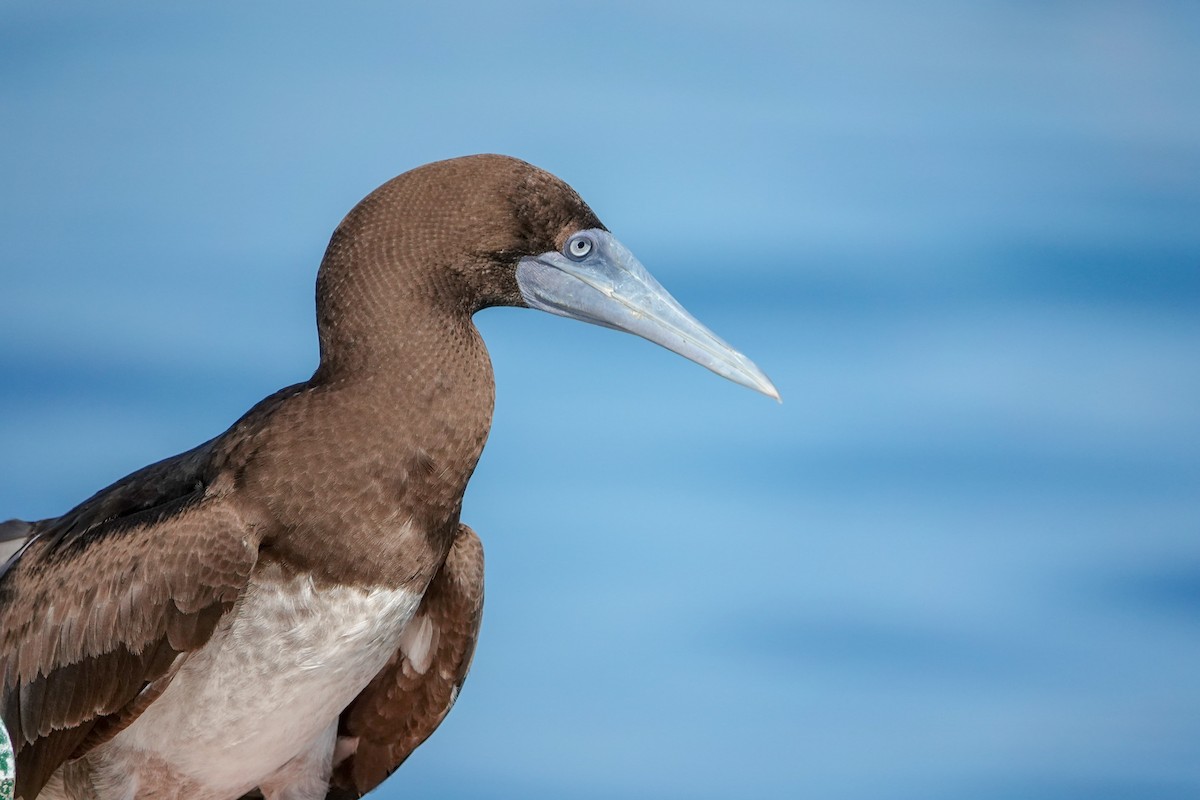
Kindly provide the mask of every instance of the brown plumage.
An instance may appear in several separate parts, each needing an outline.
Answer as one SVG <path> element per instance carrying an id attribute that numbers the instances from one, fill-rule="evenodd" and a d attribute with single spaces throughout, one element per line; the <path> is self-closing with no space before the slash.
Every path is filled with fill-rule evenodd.
<path id="1" fill-rule="evenodd" d="M 581 234 L 603 244 L 609 234 L 567 184 L 523 162 L 499 156 L 477 156 L 426 165 L 388 182 L 363 200 L 334 231 L 316 282 L 321 361 L 311 379 L 267 397 L 224 433 L 195 449 L 132 474 L 58 518 L 33 524 L 31 541 L 0 573 L 0 708 L 17 750 L 17 794 L 21 799 L 128 796 L 230 799 L 258 789 L 268 797 L 358 797 L 382 781 L 435 729 L 450 708 L 469 668 L 482 610 L 482 550 L 477 536 L 459 522 L 463 493 L 489 433 L 494 391 L 490 361 L 470 315 L 486 306 L 528 304 L 517 267 L 548 253 L 557 258 Z M 288 672 L 323 682 L 313 698 L 315 722 L 293 709 L 261 706 L 254 679 L 284 681 Z M 190 737 L 210 761 L 232 760 L 226 775 L 199 771 L 170 739 Z M 247 741 L 237 747 L 182 728 L 193 712 Z M 361 642 L 327 637 L 330 621 L 362 633 Z"/>

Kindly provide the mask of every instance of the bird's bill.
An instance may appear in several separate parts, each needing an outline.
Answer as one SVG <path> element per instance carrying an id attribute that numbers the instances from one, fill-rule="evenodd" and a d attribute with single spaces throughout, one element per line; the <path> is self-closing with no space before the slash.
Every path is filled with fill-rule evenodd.
<path id="1" fill-rule="evenodd" d="M 732 381 L 779 400 L 780 395 L 770 380 L 753 362 L 731 347 L 693 317 L 667 292 L 626 247 L 604 229 L 593 229 L 572 235 L 564 252 L 555 251 L 522 258 L 517 267 L 517 280 L 523 298 L 528 306 L 555 314 L 635 334 L 660 345 Z M 576 240 L 585 240 L 590 246 L 580 243 L 575 250 Z"/>

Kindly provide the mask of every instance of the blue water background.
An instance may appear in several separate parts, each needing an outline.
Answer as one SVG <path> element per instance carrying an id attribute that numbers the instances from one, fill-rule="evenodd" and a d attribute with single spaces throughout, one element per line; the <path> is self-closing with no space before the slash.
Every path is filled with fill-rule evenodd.
<path id="1" fill-rule="evenodd" d="M 358 198 L 389 177 L 429 160 L 485 150 L 518 155 L 562 175 L 694 314 L 757 361 L 785 396 L 780 406 L 635 338 L 527 311 L 490 309 L 477 317 L 493 355 L 499 393 L 492 436 L 463 511 L 486 541 L 488 608 L 474 669 L 455 712 L 378 797 L 527 798 L 1164 799 L 1200 797 L 1200 8 L 1188 2 L 642 3 L 87 3 L 6 2 L 0 22 L 0 516 L 53 516 L 124 473 L 212 437 L 266 393 L 306 377 L 316 364 L 311 282 L 330 231 Z"/>

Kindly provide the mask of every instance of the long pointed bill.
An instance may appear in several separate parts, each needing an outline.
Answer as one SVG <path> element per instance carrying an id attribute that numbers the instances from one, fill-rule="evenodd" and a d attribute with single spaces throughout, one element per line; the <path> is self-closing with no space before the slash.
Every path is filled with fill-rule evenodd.
<path id="1" fill-rule="evenodd" d="M 567 252 L 580 254 L 575 258 L 553 251 L 521 259 L 517 271 L 517 282 L 527 306 L 555 314 L 632 333 L 656 343 L 732 381 L 779 400 L 780 395 L 770 380 L 754 363 L 719 338 L 693 317 L 663 288 L 626 247 L 605 230 L 593 229 L 573 235 L 567 247 Z"/>

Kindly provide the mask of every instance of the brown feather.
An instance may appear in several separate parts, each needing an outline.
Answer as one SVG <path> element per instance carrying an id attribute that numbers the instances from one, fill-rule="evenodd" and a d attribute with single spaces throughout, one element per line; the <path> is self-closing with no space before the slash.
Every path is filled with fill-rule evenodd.
<path id="1" fill-rule="evenodd" d="M 12 733 L 17 757 L 17 797 L 32 799 L 55 770 L 68 759 L 77 758 L 96 727 L 132 721 L 128 707 L 145 687 L 163 674 L 178 654 L 196 649 L 206 641 L 247 580 L 257 554 L 245 518 L 220 499 L 205 503 L 190 505 L 176 515 L 116 534 L 104 549 L 86 546 L 65 554 L 51 537 L 37 538 L 2 579 L 9 595 L 0 618 L 0 668 L 5 696 L 4 721 Z M 209 552 L 215 561 L 238 566 L 228 570 L 196 569 L 193 558 L 172 557 L 173 551 L 148 545 L 167 529 L 197 557 Z M 138 585 L 143 603 L 124 602 L 129 585 Z M 105 531 L 91 528 L 88 534 L 99 538 Z M 62 636 L 64 626 L 76 635 Z"/>

